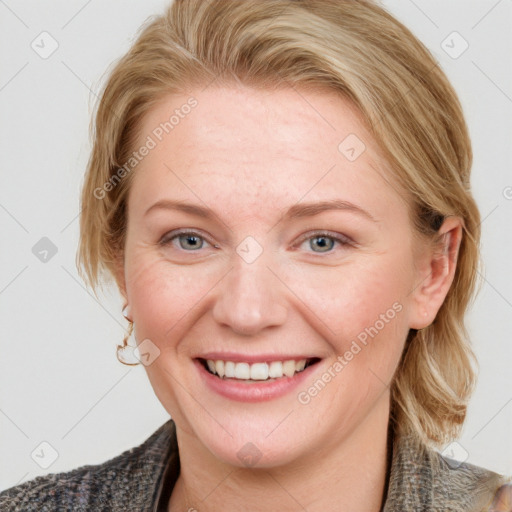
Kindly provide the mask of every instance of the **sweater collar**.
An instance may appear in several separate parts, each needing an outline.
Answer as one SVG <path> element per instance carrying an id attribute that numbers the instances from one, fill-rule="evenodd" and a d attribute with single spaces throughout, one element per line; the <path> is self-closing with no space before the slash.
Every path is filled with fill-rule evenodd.
<path id="1" fill-rule="evenodd" d="M 445 458 L 435 450 L 426 446 L 414 434 L 396 434 L 393 443 L 393 453 L 386 500 L 382 512 L 422 512 L 444 510 L 452 512 L 483 512 L 487 511 L 497 489 L 506 479 L 501 475 L 481 467 Z"/>
<path id="2" fill-rule="evenodd" d="M 504 477 L 489 470 L 467 463 L 459 463 L 445 459 L 436 451 L 424 445 L 413 434 L 397 434 L 390 426 L 388 433 L 388 449 L 392 446 L 392 455 L 388 462 L 389 476 L 386 483 L 385 498 L 382 512 L 425 512 L 437 510 L 448 510 L 452 512 L 482 512 L 487 510 L 497 488 L 504 483 Z M 148 439 L 144 459 L 154 468 L 154 476 L 151 486 L 148 490 L 148 500 L 152 505 L 151 512 L 165 512 L 173 489 L 179 475 L 180 465 L 175 423 L 171 418 Z"/>

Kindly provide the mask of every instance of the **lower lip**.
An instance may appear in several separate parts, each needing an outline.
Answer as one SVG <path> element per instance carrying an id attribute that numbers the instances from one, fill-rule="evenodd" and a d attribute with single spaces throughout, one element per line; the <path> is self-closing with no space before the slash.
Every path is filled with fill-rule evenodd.
<path id="1" fill-rule="evenodd" d="M 195 358 L 194 363 L 198 369 L 201 376 L 207 386 L 215 392 L 223 396 L 232 400 L 244 402 L 258 402 L 271 400 L 282 396 L 292 391 L 307 379 L 311 372 L 315 370 L 319 362 L 315 363 L 299 373 L 295 373 L 293 377 L 284 377 L 271 381 L 252 382 L 250 383 L 235 379 L 224 379 L 212 374 L 208 372 L 200 361 Z"/>

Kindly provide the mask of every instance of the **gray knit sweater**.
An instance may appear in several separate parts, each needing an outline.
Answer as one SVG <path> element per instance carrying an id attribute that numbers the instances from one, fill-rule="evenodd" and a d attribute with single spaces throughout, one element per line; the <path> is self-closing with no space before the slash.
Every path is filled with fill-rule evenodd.
<path id="1" fill-rule="evenodd" d="M 71 471 L 41 476 L 6 490 L 0 493 L 0 512 L 92 511 L 96 512 L 119 511 L 150 512 L 165 511 L 174 485 L 178 477 L 180 467 L 174 420 L 170 419 L 139 446 L 126 451 L 114 458 L 100 464 L 83 466 Z M 481 512 L 494 510 L 490 505 L 498 488 L 511 480 L 488 470 L 466 463 L 459 465 L 445 461 L 437 452 L 418 445 L 410 436 L 394 436 L 390 473 L 383 512 Z"/>

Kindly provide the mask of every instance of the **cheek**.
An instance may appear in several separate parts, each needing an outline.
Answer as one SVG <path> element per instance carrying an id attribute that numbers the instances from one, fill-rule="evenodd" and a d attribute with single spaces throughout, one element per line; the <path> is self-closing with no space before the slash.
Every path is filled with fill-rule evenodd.
<path id="1" fill-rule="evenodd" d="M 152 257 L 143 254 L 135 255 L 131 261 L 127 262 L 127 290 L 132 307 L 135 326 L 135 333 L 138 341 L 148 338 L 159 347 L 161 351 L 172 350 L 173 346 L 172 340 L 178 340 L 184 336 L 186 331 L 189 327 L 195 306 L 200 307 L 207 292 L 214 284 L 217 279 L 213 276 L 209 279 L 207 273 L 201 273 L 198 266 L 188 266 L 179 267 L 157 257 Z"/>
<path id="2" fill-rule="evenodd" d="M 407 296 L 410 290 L 410 279 L 409 260 L 405 256 L 387 254 L 372 257 L 361 263 L 325 269 L 303 280 L 299 293 L 315 314 L 310 316 L 309 322 L 314 328 L 329 344 L 333 353 L 332 362 L 327 369 L 327 377 L 336 383 L 324 397 L 330 406 L 340 408 L 349 413 L 348 417 L 359 414 L 358 409 L 364 410 L 385 390 L 392 378 L 401 356 L 408 331 L 407 310 Z"/>
<path id="3" fill-rule="evenodd" d="M 378 331 L 392 335 L 403 331 L 403 325 L 406 321 L 407 302 L 411 284 L 411 274 L 409 262 L 405 256 L 390 254 L 376 255 L 336 267 L 317 267 L 306 273 L 302 272 L 300 281 L 293 278 L 293 271 L 287 278 L 293 290 L 311 310 L 310 319 L 327 340 L 331 340 L 333 346 L 340 351 L 345 350 L 347 342 L 358 337 L 364 341 L 364 333 L 376 324 Z"/>
<path id="4" fill-rule="evenodd" d="M 410 272 L 405 264 L 409 261 L 405 257 L 400 265 L 400 258 L 389 255 L 368 259 L 365 264 L 328 269 L 323 278 L 317 274 L 316 279 L 308 279 L 304 281 L 301 293 L 310 299 L 309 305 L 316 314 L 310 322 L 329 344 L 333 352 L 331 361 L 320 378 L 334 383 L 322 398 L 326 409 L 340 411 L 341 423 L 348 424 L 365 414 L 384 392 L 388 390 L 402 353 L 409 328 L 407 317 L 407 299 L 410 289 Z M 318 386 L 314 379 L 307 386 Z"/>
<path id="5" fill-rule="evenodd" d="M 138 343 L 148 339 L 157 346 L 160 352 L 158 357 L 149 365 L 145 366 L 145 370 L 157 397 L 181 428 L 190 432 L 191 430 L 179 404 L 180 387 L 179 382 L 185 382 L 186 378 L 182 373 L 177 354 L 182 349 L 181 340 L 186 339 L 194 322 L 194 306 L 201 308 L 202 300 L 218 279 L 212 278 L 211 283 L 207 282 L 207 275 L 201 276 L 196 267 L 176 267 L 161 259 L 141 254 L 134 256 L 130 262 L 127 261 L 127 290 L 132 309 L 135 337 Z M 184 343 L 184 350 L 188 349 Z"/>

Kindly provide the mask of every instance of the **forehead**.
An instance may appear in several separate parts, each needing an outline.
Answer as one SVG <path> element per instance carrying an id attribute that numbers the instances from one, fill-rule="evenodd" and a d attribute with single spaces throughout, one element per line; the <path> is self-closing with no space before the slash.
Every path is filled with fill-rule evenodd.
<path id="1" fill-rule="evenodd" d="M 357 108 L 334 91 L 323 89 L 286 88 L 268 90 L 237 86 L 229 87 L 212 87 L 191 90 L 189 94 L 175 94 L 166 96 L 146 114 L 141 124 L 137 148 L 150 138 L 154 145 L 138 166 L 134 182 L 133 201 L 143 203 L 179 189 L 192 197 L 194 192 L 208 198 L 226 201 L 234 189 L 248 207 L 253 200 L 256 206 L 263 198 L 296 202 L 306 195 L 309 200 L 323 198 L 327 192 L 333 196 L 337 194 L 354 201 L 371 200 L 372 195 L 397 194 L 379 149 L 365 125 Z"/>
<path id="2" fill-rule="evenodd" d="M 194 148 L 199 144 L 205 149 L 216 150 L 226 146 L 235 149 L 239 148 L 251 155 L 251 151 L 271 150 L 275 154 L 318 159 L 327 148 L 327 156 L 339 157 L 338 143 L 350 132 L 370 144 L 370 136 L 356 107 L 336 92 L 328 89 L 305 89 L 286 87 L 274 90 L 238 86 L 228 87 L 208 87 L 202 91 L 198 89 L 187 94 L 168 95 L 155 105 L 144 117 L 141 128 L 143 136 L 151 133 L 164 144 L 172 139 L 183 149 Z M 262 138 L 275 142 L 270 146 L 262 147 Z M 201 154 L 196 152 L 196 157 L 200 158 Z M 369 147 L 370 153 L 376 148 Z"/>

